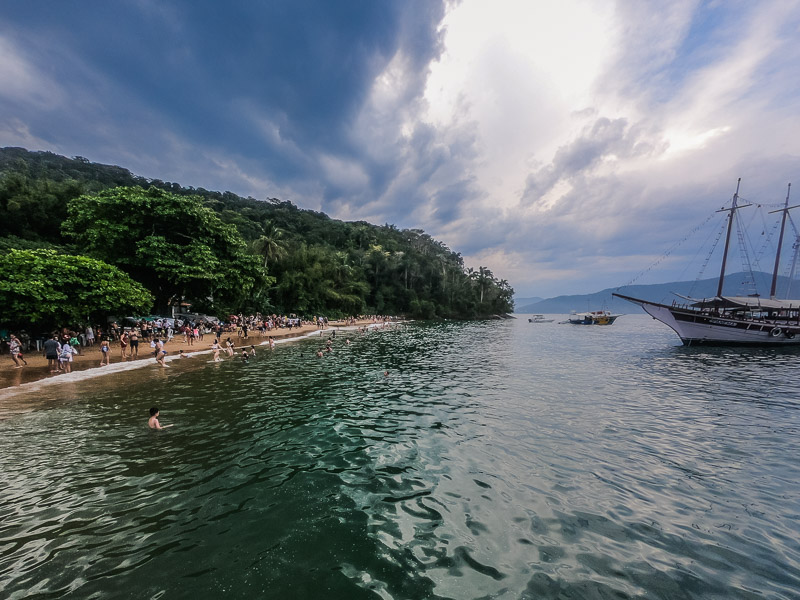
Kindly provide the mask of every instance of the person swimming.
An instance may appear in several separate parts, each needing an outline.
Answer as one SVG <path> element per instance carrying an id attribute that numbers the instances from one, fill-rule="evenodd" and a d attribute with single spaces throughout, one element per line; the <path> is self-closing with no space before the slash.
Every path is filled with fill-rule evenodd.
<path id="1" fill-rule="evenodd" d="M 150 417 L 148 421 L 148 427 L 153 430 L 162 430 L 173 426 L 173 424 L 166 425 L 162 426 L 160 423 L 158 418 L 160 413 L 158 407 L 151 407 L 149 413 L 150 413 Z"/>

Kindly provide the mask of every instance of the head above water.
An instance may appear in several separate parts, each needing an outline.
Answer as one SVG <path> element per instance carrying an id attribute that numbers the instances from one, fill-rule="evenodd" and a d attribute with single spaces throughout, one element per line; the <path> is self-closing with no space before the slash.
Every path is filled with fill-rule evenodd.
<path id="1" fill-rule="evenodd" d="M 157 407 L 151 407 L 149 411 L 150 416 L 157 416 L 159 413 L 159 408 Z"/>

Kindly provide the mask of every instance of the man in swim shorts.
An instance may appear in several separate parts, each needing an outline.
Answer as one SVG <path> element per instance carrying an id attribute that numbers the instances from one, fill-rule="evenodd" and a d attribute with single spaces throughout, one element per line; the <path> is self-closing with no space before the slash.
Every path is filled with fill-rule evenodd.
<path id="1" fill-rule="evenodd" d="M 129 335 L 130 353 L 131 360 L 138 358 L 138 354 L 139 338 L 136 329 L 132 329 Z"/>
<path id="2" fill-rule="evenodd" d="M 44 342 L 44 347 L 43 349 L 45 357 L 48 361 L 48 365 L 50 369 L 50 373 L 54 373 L 58 371 L 58 356 L 60 352 L 60 345 L 57 340 L 57 335 L 53 334 L 50 339 Z"/>

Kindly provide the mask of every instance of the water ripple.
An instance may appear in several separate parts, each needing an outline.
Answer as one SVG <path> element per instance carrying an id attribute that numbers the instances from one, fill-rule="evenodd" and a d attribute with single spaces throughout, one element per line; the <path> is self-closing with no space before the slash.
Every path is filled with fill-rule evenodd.
<path id="1" fill-rule="evenodd" d="M 357 335 L 347 347 L 340 332 L 331 355 L 316 359 L 317 339 L 281 347 L 248 363 L 183 362 L 168 370 L 114 374 L 43 397 L 45 408 L 2 421 L 4 466 L 0 478 L 0 573 L 7 598 L 123 597 L 135 589 L 142 597 L 445 598 L 791 598 L 800 597 L 800 546 L 798 540 L 800 394 L 791 382 L 800 374 L 796 353 L 753 350 L 684 348 L 649 319 L 627 316 L 608 329 L 541 325 L 520 321 L 423 325 Z M 155 402 L 175 428 L 156 434 L 144 428 L 148 407 Z"/>

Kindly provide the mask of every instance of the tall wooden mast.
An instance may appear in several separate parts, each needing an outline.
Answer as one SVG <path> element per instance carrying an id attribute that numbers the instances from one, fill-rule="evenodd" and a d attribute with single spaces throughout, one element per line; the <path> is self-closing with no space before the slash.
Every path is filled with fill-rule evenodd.
<path id="1" fill-rule="evenodd" d="M 771 287 L 770 294 L 770 298 L 774 299 L 776 293 L 779 263 L 783 240 L 785 227 L 789 209 L 790 210 L 799 206 L 788 207 L 791 187 L 791 183 L 789 183 L 784 208 L 774 211 L 770 211 L 769 215 L 776 212 L 782 212 L 782 220 L 778 244 L 776 254 Z"/>
<path id="2" fill-rule="evenodd" d="M 741 178 L 739 178 L 737 182 L 737 187 L 736 192 L 733 197 L 731 207 L 726 209 L 722 209 L 716 212 L 721 212 L 730 211 L 729 217 L 725 244 L 721 268 L 718 285 L 717 297 L 721 297 L 723 286 L 727 259 L 731 235 L 735 213 L 737 209 L 738 194 Z"/>

